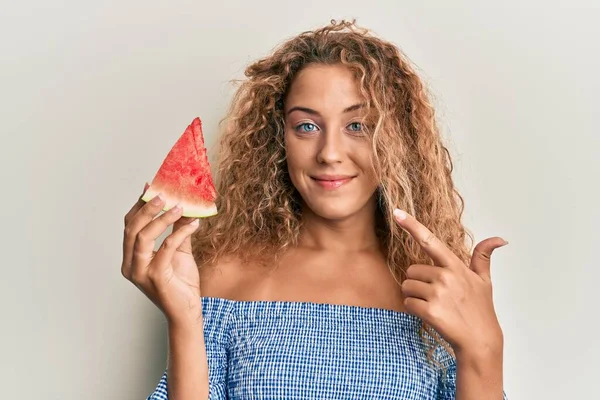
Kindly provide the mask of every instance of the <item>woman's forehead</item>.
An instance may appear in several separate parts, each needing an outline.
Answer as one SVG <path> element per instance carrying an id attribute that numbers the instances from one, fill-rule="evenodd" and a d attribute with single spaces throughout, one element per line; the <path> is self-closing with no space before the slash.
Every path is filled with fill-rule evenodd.
<path id="1" fill-rule="evenodd" d="M 294 107 L 304 107 L 312 109 L 325 109 L 333 111 L 343 112 L 350 107 L 355 105 L 364 103 L 364 99 L 361 95 L 359 83 L 350 69 L 340 64 L 333 65 L 311 65 L 303 69 L 297 74 L 292 83 L 286 97 L 286 112 Z"/>

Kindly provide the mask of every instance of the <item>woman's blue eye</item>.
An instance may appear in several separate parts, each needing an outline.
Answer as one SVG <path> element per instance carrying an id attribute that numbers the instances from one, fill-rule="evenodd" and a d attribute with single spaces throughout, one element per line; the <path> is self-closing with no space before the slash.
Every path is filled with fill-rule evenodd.
<path id="1" fill-rule="evenodd" d="M 357 132 L 362 130 L 362 124 L 359 122 L 354 122 L 348 125 L 350 131 L 352 131 Z"/>
<path id="2" fill-rule="evenodd" d="M 301 132 L 308 133 L 316 131 L 316 125 L 309 123 L 302 123 L 296 127 L 296 130 Z"/>

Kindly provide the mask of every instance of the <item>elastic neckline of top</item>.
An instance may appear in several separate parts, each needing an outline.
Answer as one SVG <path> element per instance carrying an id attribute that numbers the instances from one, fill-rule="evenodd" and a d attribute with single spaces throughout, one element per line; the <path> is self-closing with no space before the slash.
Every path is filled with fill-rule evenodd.
<path id="1" fill-rule="evenodd" d="M 386 315 L 414 321 L 420 320 L 417 316 L 404 312 L 387 309 L 382 308 L 343 304 L 326 303 L 322 303 L 306 301 L 265 300 L 233 300 L 220 297 L 206 296 L 200 296 L 204 301 L 215 301 L 228 302 L 235 305 L 236 304 L 249 306 L 278 307 L 296 309 L 304 307 L 315 309 L 336 311 L 344 311 L 348 313 L 363 313 L 381 315 Z"/>

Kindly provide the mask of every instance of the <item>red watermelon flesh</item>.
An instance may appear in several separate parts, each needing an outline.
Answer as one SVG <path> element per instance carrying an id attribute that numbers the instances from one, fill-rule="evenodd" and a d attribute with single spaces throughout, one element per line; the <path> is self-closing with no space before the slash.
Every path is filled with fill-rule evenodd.
<path id="1" fill-rule="evenodd" d="M 167 211 L 179 203 L 183 211 L 183 216 L 197 218 L 211 216 L 217 214 L 215 202 L 217 196 L 212 177 L 203 137 L 201 120 L 197 117 L 192 122 L 178 140 L 167 155 L 142 199 L 147 202 L 160 193 L 166 202 L 163 210 Z"/>

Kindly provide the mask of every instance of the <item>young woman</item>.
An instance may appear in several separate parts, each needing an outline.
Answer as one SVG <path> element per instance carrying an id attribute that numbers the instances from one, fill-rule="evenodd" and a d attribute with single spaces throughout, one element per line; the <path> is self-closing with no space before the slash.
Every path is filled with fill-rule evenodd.
<path id="1" fill-rule="evenodd" d="M 201 221 L 182 218 L 178 207 L 160 215 L 164 200 L 159 196 L 147 203 L 139 200 L 126 215 L 122 273 L 164 312 L 168 322 L 169 352 L 167 370 L 149 399 L 420 399 L 499 400 L 503 398 L 503 335 L 494 310 L 489 260 L 493 250 L 507 243 L 497 236 L 480 242 L 471 253 L 465 241 L 473 238 L 461 223 L 464 202 L 452 183 L 452 160 L 441 139 L 423 84 L 399 49 L 346 21 L 330 25 L 295 37 L 246 69 L 246 79 L 233 100 L 222 141 L 218 175 L 219 215 Z M 154 253 L 155 240 L 173 223 L 173 231 Z"/>

